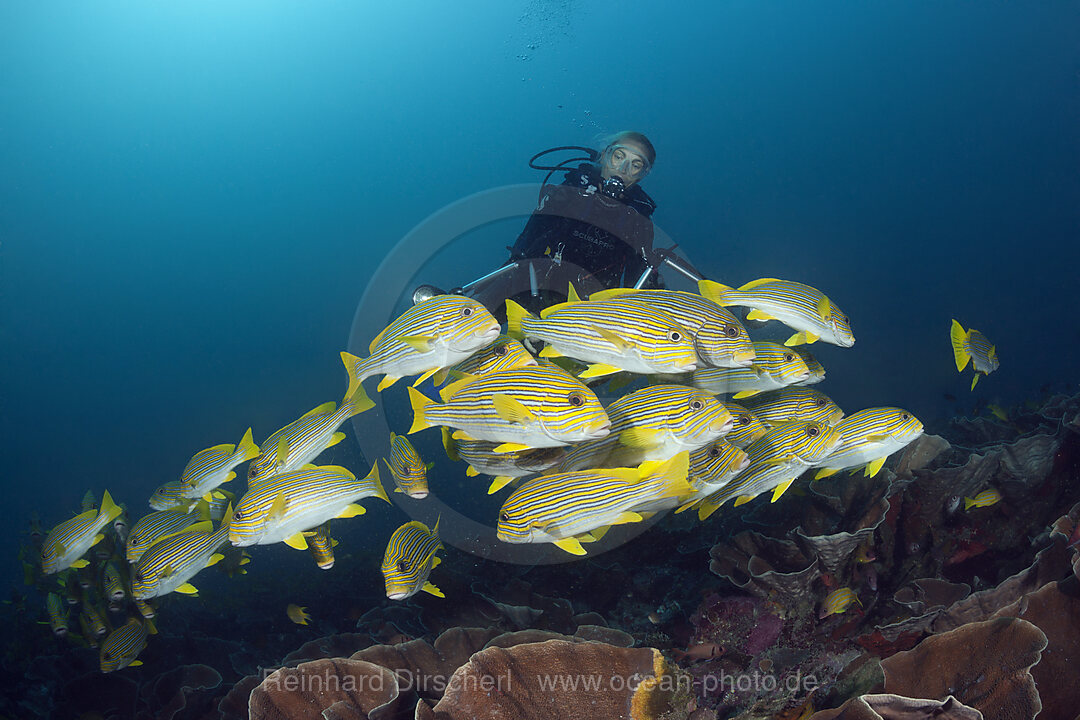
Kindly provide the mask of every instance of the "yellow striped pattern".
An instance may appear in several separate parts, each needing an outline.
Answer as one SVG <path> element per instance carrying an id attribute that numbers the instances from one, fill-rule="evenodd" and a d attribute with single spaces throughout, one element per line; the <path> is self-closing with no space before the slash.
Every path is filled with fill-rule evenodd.
<path id="1" fill-rule="evenodd" d="M 536 359 L 529 353 L 519 341 L 512 339 L 506 335 L 500 335 L 495 343 L 452 367 L 449 374 L 451 378 L 461 374 L 479 377 L 495 372 L 521 367 L 528 367 L 537 365 Z"/>
<path id="2" fill-rule="evenodd" d="M 399 490 L 408 496 L 419 499 L 425 498 L 429 492 L 427 478 L 427 470 L 423 461 L 415 449 L 406 437 L 390 433 L 391 457 L 385 461 L 395 479 Z"/>
<path id="3" fill-rule="evenodd" d="M 420 522 L 412 521 L 401 526 L 392 534 L 385 551 L 381 567 L 384 578 L 387 598 L 398 600 L 402 600 L 415 594 L 421 590 L 429 575 L 433 556 L 442 546 L 437 535 Z"/>
<path id="4" fill-rule="evenodd" d="M 904 447 L 924 433 L 923 424 L 911 413 L 901 408 L 889 407 L 876 407 L 858 411 L 834 426 L 841 436 L 840 443 L 825 459 L 814 465 L 823 469 L 842 470 L 880 461 Z M 818 472 L 818 478 L 829 473 Z"/>
<path id="5" fill-rule="evenodd" d="M 185 582 L 206 567 L 211 555 L 228 540 L 228 526 L 224 525 L 215 532 L 184 532 L 154 543 L 143 555 L 135 566 L 132 581 L 132 593 L 134 597 L 145 600 L 170 592 L 177 586 Z"/>
<path id="6" fill-rule="evenodd" d="M 135 563 L 151 545 L 159 540 L 193 529 L 192 525 L 200 522 L 208 523 L 201 528 L 195 529 L 210 530 L 208 509 L 204 502 L 199 513 L 191 514 L 176 510 L 154 512 L 142 518 L 134 525 L 128 538 L 126 549 L 126 557 L 129 563 Z"/>
<path id="7" fill-rule="evenodd" d="M 736 394 L 741 397 L 776 389 L 805 381 L 810 376 L 810 371 L 802 357 L 792 349 L 773 342 L 755 341 L 753 345 L 756 353 L 754 364 L 745 368 L 699 368 L 693 373 L 692 385 L 716 394 Z"/>
<path id="8" fill-rule="evenodd" d="M 101 672 L 108 673 L 127 667 L 134 661 L 145 647 L 148 633 L 146 624 L 130 617 L 125 624 L 110 633 L 101 646 L 99 659 Z"/>
<path id="9" fill-rule="evenodd" d="M 100 531 L 123 511 L 114 502 L 106 489 L 103 495 L 101 510 L 89 510 L 57 525 L 46 536 L 40 551 L 43 573 L 48 574 L 57 573 L 79 562 L 82 555 L 101 539 Z"/>
<path id="10" fill-rule="evenodd" d="M 844 418 L 844 413 L 832 400 L 819 391 L 803 386 L 789 386 L 741 400 L 746 408 L 765 423 L 770 426 L 789 421 L 817 421 L 833 427 Z"/>
<path id="11" fill-rule="evenodd" d="M 725 441 L 741 449 L 745 449 L 748 445 L 765 434 L 768 429 L 767 425 L 742 405 L 731 401 L 725 401 L 724 405 L 733 416 L 733 428 L 724 437 Z"/>

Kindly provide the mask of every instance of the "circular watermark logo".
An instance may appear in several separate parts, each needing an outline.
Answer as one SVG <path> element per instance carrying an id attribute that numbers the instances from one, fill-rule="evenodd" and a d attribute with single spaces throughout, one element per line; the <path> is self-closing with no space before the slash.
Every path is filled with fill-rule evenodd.
<path id="1" fill-rule="evenodd" d="M 604 221 L 573 208 L 557 210 L 548 204 L 547 185 L 519 184 L 482 191 L 445 206 L 422 221 L 391 248 L 374 273 L 356 309 L 347 348 L 354 356 L 367 357 L 371 341 L 402 312 L 403 303 L 410 302 L 418 286 L 425 284 L 420 272 L 433 257 L 463 236 L 500 222 L 541 213 L 565 217 L 604 229 Z M 581 559 L 550 544 L 509 544 L 496 537 L 497 508 L 490 511 L 490 517 L 473 518 L 456 508 L 476 505 L 447 495 L 451 489 L 486 498 L 488 481 L 484 476 L 467 478 L 463 461 L 446 466 L 441 459 L 429 476 L 429 495 L 421 500 L 390 491 L 391 500 L 409 516 L 432 527 L 438 519 L 441 541 L 486 559 L 519 564 L 553 564 Z M 601 288 L 589 272 L 563 259 L 556 247 L 550 256 L 537 259 L 530 268 L 526 263 L 472 288 L 490 308 L 515 294 L 537 297 L 546 292 L 566 296 L 566 277 L 581 277 L 581 297 Z M 352 418 L 354 433 L 365 459 L 372 464 L 390 456 L 390 433 L 406 434 L 410 420 L 408 399 L 402 387 L 416 378 L 406 378 L 382 392 L 369 392 L 375 407 Z M 615 526 L 602 539 L 586 546 L 588 558 L 604 552 L 638 535 L 662 516 L 661 512 L 647 521 Z M 652 247 L 668 247 L 672 240 L 660 229 L 652 225 Z M 619 202 L 598 196 L 594 198 L 610 207 Z M 605 405 L 616 398 L 597 394 Z M 492 258 L 491 267 L 497 271 L 499 258 Z M 388 489 L 392 476 L 382 478 Z M 459 476 L 447 478 L 447 471 Z M 462 278 L 466 286 L 472 278 Z"/>

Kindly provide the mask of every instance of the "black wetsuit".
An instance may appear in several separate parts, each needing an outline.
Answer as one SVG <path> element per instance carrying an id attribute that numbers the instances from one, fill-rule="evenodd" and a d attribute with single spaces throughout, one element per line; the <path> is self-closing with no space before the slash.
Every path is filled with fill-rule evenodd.
<path id="1" fill-rule="evenodd" d="M 652 252 L 653 226 L 650 218 L 656 207 L 655 202 L 636 184 L 629 187 L 616 199 L 600 193 L 602 179 L 598 168 L 589 163 L 567 171 L 563 184 L 543 186 L 538 205 L 510 251 L 509 262 L 519 261 L 518 269 L 477 290 L 476 298 L 495 311 L 501 310 L 505 298 L 511 297 L 533 312 L 565 299 L 571 282 L 582 297 L 601 289 L 633 286 L 649 265 Z M 654 272 L 644 287 L 660 287 L 658 274 Z"/>

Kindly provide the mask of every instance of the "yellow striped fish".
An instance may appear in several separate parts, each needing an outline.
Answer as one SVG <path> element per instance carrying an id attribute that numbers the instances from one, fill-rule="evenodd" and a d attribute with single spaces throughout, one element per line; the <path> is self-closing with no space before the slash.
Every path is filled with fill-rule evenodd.
<path id="1" fill-rule="evenodd" d="M 529 367 L 537 365 L 537 361 L 520 342 L 505 335 L 500 335 L 494 344 L 479 351 L 469 358 L 455 365 L 449 369 L 449 377 L 473 376 L 478 377 L 499 371 L 522 367 Z M 440 385 L 443 380 L 436 373 L 435 382 Z"/>
<path id="2" fill-rule="evenodd" d="M 351 396 L 360 382 L 376 373 L 385 375 L 377 387 L 381 391 L 403 377 L 423 373 L 416 385 L 443 368 L 448 368 L 464 360 L 496 340 L 500 331 L 499 323 L 483 305 L 476 301 L 459 295 L 439 295 L 416 304 L 385 328 L 369 345 L 369 358 L 362 359 L 347 352 L 340 353 L 351 382 L 346 395 Z"/>
<path id="3" fill-rule="evenodd" d="M 156 615 L 156 609 L 153 604 L 138 598 L 132 598 L 133 603 L 142 616 L 147 619 L 153 619 Z"/>
<path id="4" fill-rule="evenodd" d="M 507 543 L 552 543 L 570 554 L 585 555 L 581 542 L 593 540 L 612 525 L 643 521 L 642 513 L 658 502 L 690 494 L 693 488 L 687 483 L 688 453 L 684 452 L 667 461 L 642 463 L 638 468 L 622 468 L 591 470 L 542 476 L 526 482 L 511 495 L 502 506 L 497 527 L 497 537 Z"/>
<path id="5" fill-rule="evenodd" d="M 699 290 L 702 295 L 723 306 L 741 306 L 751 308 L 747 320 L 778 320 L 797 332 L 784 343 L 789 346 L 820 341 L 850 348 L 855 342 L 848 318 L 831 300 L 817 289 L 797 282 L 768 278 L 762 278 L 750 282 L 736 289 L 708 280 L 699 281 Z"/>
<path id="6" fill-rule="evenodd" d="M 191 595 L 197 594 L 197 589 L 188 581 L 202 570 L 215 564 L 225 556 L 217 550 L 229 540 L 229 523 L 227 518 L 215 532 L 185 532 L 154 543 L 142 556 L 133 569 L 132 593 L 135 598 L 146 600 L 175 592 Z"/>
<path id="7" fill-rule="evenodd" d="M 385 460 L 387 466 L 396 482 L 395 492 L 400 492 L 417 499 L 424 499 L 429 493 L 427 475 L 428 468 L 407 438 L 391 432 L 390 438 L 391 452 L 390 458 Z"/>
<path id="8" fill-rule="evenodd" d="M 196 453 L 187 464 L 180 481 L 180 497 L 187 499 L 203 498 L 209 502 L 212 493 L 218 486 L 235 478 L 234 467 L 259 455 L 261 449 L 253 442 L 251 428 L 248 428 L 238 445 L 223 444 L 207 448 Z"/>
<path id="9" fill-rule="evenodd" d="M 332 518 L 348 518 L 363 514 L 366 510 L 355 502 L 368 497 L 377 497 L 388 503 L 388 498 L 380 482 L 377 461 L 367 476 L 359 480 L 346 468 L 332 465 L 322 466 L 271 476 L 250 487 L 238 504 L 229 525 L 229 538 L 233 545 L 241 547 L 284 542 L 291 547 L 301 550 L 308 548 L 303 532 L 321 525 Z"/>
<path id="10" fill-rule="evenodd" d="M 331 569 L 335 564 L 334 547 L 339 543 L 328 535 L 328 523 L 314 531 L 304 532 L 310 554 L 320 569 L 327 570 Z"/>
<path id="11" fill-rule="evenodd" d="M 433 530 L 429 530 L 423 523 L 416 521 L 409 522 L 401 526 L 392 534 L 385 551 L 381 567 L 384 578 L 387 597 L 392 600 L 403 600 L 423 591 L 440 598 L 445 597 L 442 591 L 428 580 L 431 571 L 440 564 L 441 560 L 434 553 L 443 547 L 438 536 L 438 519 Z"/>
<path id="12" fill-rule="evenodd" d="M 538 319 L 514 301 L 507 299 L 508 335 L 542 340 L 547 344 L 539 356 L 545 358 L 570 357 L 590 364 L 588 369 L 579 375 L 583 378 L 597 377 L 624 371 L 645 374 L 690 372 L 697 367 L 697 357 L 692 334 L 668 315 L 644 305 L 608 301 L 566 302 L 546 308 Z"/>
<path id="13" fill-rule="evenodd" d="M 66 637 L 69 631 L 69 625 L 66 605 L 57 593 L 47 593 L 46 604 L 47 611 L 49 618 L 49 623 L 54 634 L 58 637 Z"/>
<path id="14" fill-rule="evenodd" d="M 272 475 L 298 470 L 314 460 L 320 453 L 344 439 L 346 434 L 337 430 L 346 420 L 373 407 L 374 403 L 367 395 L 361 385 L 357 384 L 337 408 L 332 400 L 312 409 L 295 421 L 275 432 L 263 444 L 264 452 L 250 464 L 248 471 L 249 485 Z"/>
<path id="15" fill-rule="evenodd" d="M 80 621 L 81 625 L 84 629 L 84 633 L 97 638 L 105 635 L 109 630 L 104 616 L 94 602 L 84 601 L 80 612 Z"/>
<path id="16" fill-rule="evenodd" d="M 506 452 L 495 452 L 500 443 L 474 440 L 453 440 L 449 428 L 443 427 L 443 441 L 448 457 L 455 461 L 460 460 L 467 462 L 466 476 L 473 477 L 483 474 L 495 477 L 486 492 L 493 494 L 516 478 L 542 473 L 558 465 L 566 456 L 568 452 L 567 446 L 528 449 Z"/>
<path id="17" fill-rule="evenodd" d="M 844 413 L 832 400 L 819 391 L 803 386 L 790 386 L 753 396 L 742 401 L 743 405 L 757 417 L 770 426 L 789 421 L 817 421 L 832 426 L 844 418 Z"/>
<path id="18" fill-rule="evenodd" d="M 825 379 L 826 373 L 824 367 L 808 349 L 804 346 L 797 346 L 793 348 L 803 359 L 807 366 L 810 373 L 808 377 L 799 384 L 806 385 L 810 385 L 819 383 Z"/>
<path id="19" fill-rule="evenodd" d="M 102 585 L 104 586 L 105 596 L 112 601 L 122 601 L 127 596 L 124 587 L 124 580 L 115 564 L 110 561 L 104 566 L 102 577 Z"/>
<path id="20" fill-rule="evenodd" d="M 611 423 L 595 393 L 559 368 L 544 365 L 497 372 L 474 380 L 466 378 L 443 389 L 444 404 L 436 404 L 414 389 L 408 389 L 415 419 L 408 433 L 439 425 L 455 428 L 454 439 L 498 441 L 496 452 L 542 447 L 554 447 L 607 436 Z"/>
<path id="21" fill-rule="evenodd" d="M 749 464 L 719 490 L 697 501 L 699 519 L 704 520 L 727 501 L 734 498 L 736 507 L 745 503 L 762 493 L 772 491 L 771 502 L 775 502 L 806 469 L 825 458 L 840 442 L 840 433 L 821 422 L 789 422 L 774 427 L 747 448 Z"/>
<path id="22" fill-rule="evenodd" d="M 688 481 L 694 489 L 694 496 L 702 497 L 718 490 L 749 465 L 749 456 L 742 450 L 730 444 L 724 439 L 718 439 L 690 453 L 689 464 Z"/>
<path id="23" fill-rule="evenodd" d="M 180 485 L 181 480 L 175 480 L 164 483 L 155 489 L 149 500 L 149 505 L 153 510 L 162 511 L 177 509 L 186 509 L 190 506 L 192 501 L 183 497 Z"/>
<path id="24" fill-rule="evenodd" d="M 646 460 L 664 461 L 683 451 L 693 451 L 726 434 L 732 429 L 733 419 L 725 405 L 703 390 L 680 385 L 667 384 L 648 386 L 621 397 L 606 408 L 612 429 L 606 438 L 579 444 L 570 450 L 566 459 L 559 467 L 565 472 L 595 467 L 636 467 Z"/>
<path id="25" fill-rule="evenodd" d="M 995 488 L 990 488 L 977 494 L 974 498 L 965 497 L 965 510 L 969 510 L 973 507 L 979 508 L 992 506 L 1003 499 L 1002 493 Z"/>
<path id="26" fill-rule="evenodd" d="M 135 563 L 148 548 L 157 541 L 183 532 L 198 531 L 208 532 L 212 530 L 208 505 L 202 501 L 195 514 L 190 514 L 180 510 L 169 510 L 152 513 L 142 518 L 134 525 L 128 538 L 126 549 L 126 558 L 129 563 Z"/>
<path id="27" fill-rule="evenodd" d="M 716 368 L 712 367 L 698 368 L 693 374 L 692 385 L 716 394 L 733 394 L 733 399 L 742 399 L 764 391 L 775 390 L 790 385 L 804 382 L 810 376 L 810 371 L 802 357 L 793 350 L 777 343 L 758 341 L 753 343 L 756 358 L 752 366 L 744 368 Z"/>
<path id="28" fill-rule="evenodd" d="M 146 645 L 148 634 L 156 634 L 156 630 L 149 620 L 140 621 L 130 617 L 124 625 L 111 632 L 101 645 L 100 654 L 100 668 L 103 673 L 108 673 L 128 667 L 140 666 L 142 662 L 136 659 Z"/>
<path id="29" fill-rule="evenodd" d="M 100 510 L 89 510 L 57 525 L 49 532 L 42 545 L 40 552 L 43 573 L 54 574 L 70 567 L 81 568 L 90 564 L 82 556 L 94 545 L 105 538 L 101 531 L 123 511 L 114 502 L 106 489 L 103 496 Z"/>
<path id="30" fill-rule="evenodd" d="M 980 377 L 991 373 L 999 368 L 999 360 L 996 351 L 996 347 L 981 333 L 974 329 L 965 330 L 957 320 L 953 319 L 950 335 L 955 361 L 958 372 L 962 372 L 970 361 L 975 372 L 972 379 L 971 390 L 973 390 Z"/>
<path id="31" fill-rule="evenodd" d="M 850 587 L 841 587 L 832 591 L 826 596 L 819 614 L 819 619 L 823 619 L 831 615 L 843 613 L 850 607 L 852 603 L 858 603 L 861 607 L 861 602 Z"/>
<path id="32" fill-rule="evenodd" d="M 741 449 L 745 449 L 749 444 L 763 436 L 768 429 L 767 425 L 742 405 L 726 400 L 724 404 L 733 417 L 733 426 L 731 431 L 723 437 L 725 441 Z"/>
<path id="33" fill-rule="evenodd" d="M 695 347 L 701 365 L 720 367 L 747 367 L 755 360 L 755 352 L 747 331 L 731 312 L 706 298 L 693 293 L 661 289 L 647 289 L 615 288 L 594 293 L 589 296 L 590 301 L 617 299 L 622 302 L 644 303 L 648 307 L 665 313 L 693 334 Z"/>
<path id="34" fill-rule="evenodd" d="M 888 456 L 902 449 L 924 433 L 923 424 L 909 412 L 900 408 L 890 407 L 876 407 L 858 411 L 833 426 L 841 435 L 840 444 L 825 458 L 814 465 L 819 469 L 815 475 L 815 479 L 829 476 L 846 469 L 865 466 L 865 475 L 872 477 L 878 473 Z"/>

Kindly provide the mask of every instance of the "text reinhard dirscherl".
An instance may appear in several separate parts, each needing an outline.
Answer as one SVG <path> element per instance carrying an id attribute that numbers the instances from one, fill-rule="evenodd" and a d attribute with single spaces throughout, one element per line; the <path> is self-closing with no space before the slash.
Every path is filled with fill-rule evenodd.
<path id="1" fill-rule="evenodd" d="M 694 678 L 686 674 L 661 676 L 653 685 L 661 691 L 690 691 L 693 683 L 693 689 L 705 695 L 720 693 L 769 693 L 782 690 L 792 693 L 810 692 L 819 685 L 815 675 L 798 672 L 781 676 L 760 672 L 732 674 L 722 671 Z M 311 694 L 346 692 L 385 692 L 392 681 L 389 674 L 338 674 L 327 670 L 320 673 L 293 672 L 262 668 L 259 673 L 263 679 L 262 686 L 269 691 Z M 403 692 L 408 690 L 439 693 L 469 691 L 510 693 L 515 677 L 510 671 L 500 675 L 456 673 L 452 675 L 428 674 L 418 675 L 406 670 L 395 670 L 397 687 Z M 643 681 L 652 680 L 653 675 L 636 675 L 567 674 L 538 674 L 534 676 L 536 685 L 542 692 L 608 692 L 635 691 Z"/>

